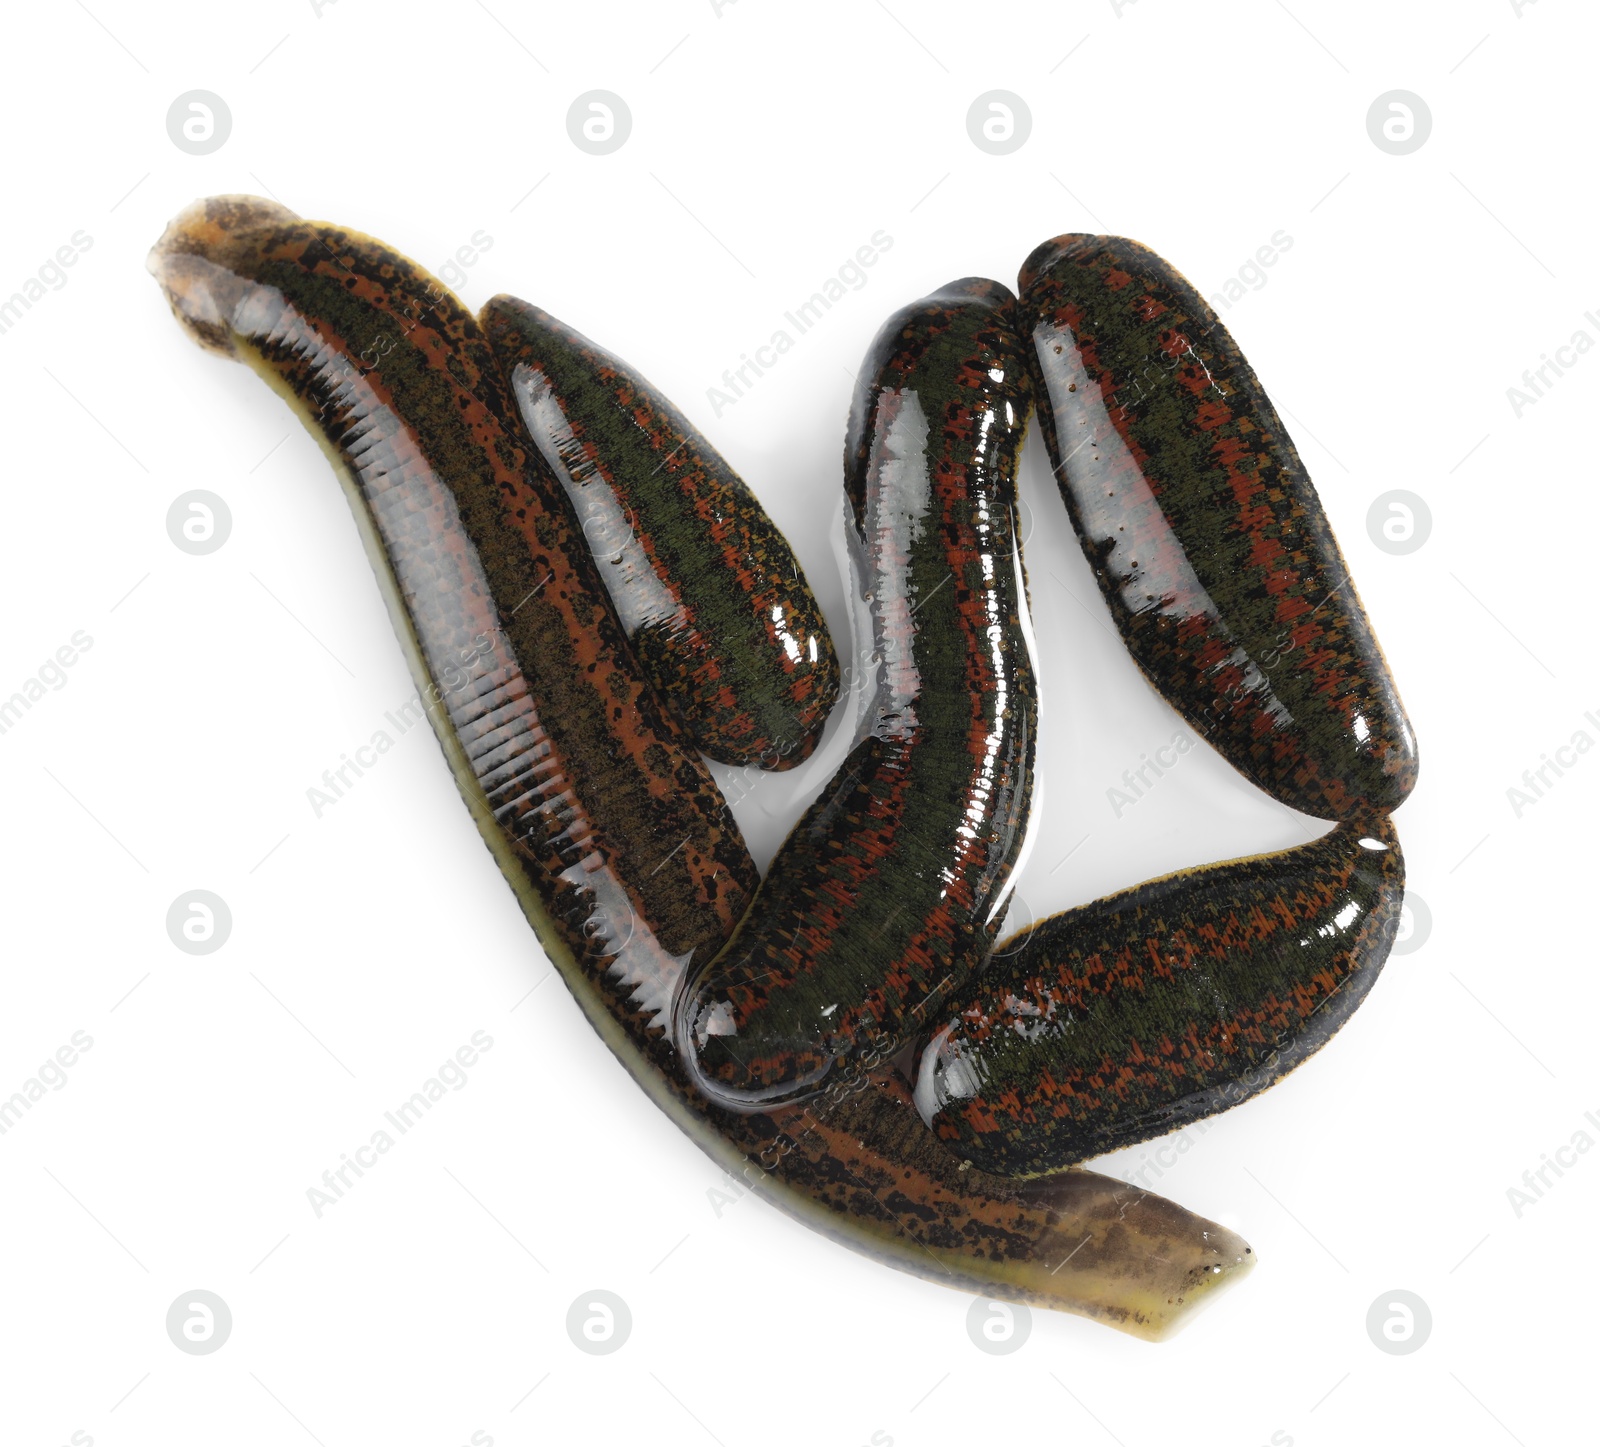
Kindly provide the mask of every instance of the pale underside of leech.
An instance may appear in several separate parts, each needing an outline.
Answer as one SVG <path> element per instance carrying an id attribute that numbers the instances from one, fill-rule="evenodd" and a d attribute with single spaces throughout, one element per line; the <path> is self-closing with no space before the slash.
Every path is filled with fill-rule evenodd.
<path id="1" fill-rule="evenodd" d="M 904 1084 L 889 1070 L 843 1079 L 818 1098 L 771 1113 L 740 1116 L 719 1110 L 692 1089 L 674 1054 L 662 1020 L 618 1007 L 616 993 L 593 962 L 579 959 L 528 864 L 485 791 L 478 768 L 445 709 L 428 712 L 467 807 L 545 949 L 592 1025 L 650 1096 L 722 1167 L 810 1226 L 885 1262 L 958 1289 L 1078 1313 L 1148 1338 L 1161 1337 L 1255 1261 L 1239 1236 L 1138 1188 L 1078 1169 L 1027 1186 L 966 1167 L 940 1145 L 919 1118 Z M 214 331 L 196 338 L 242 358 L 281 393 L 326 451 L 345 488 L 411 671 L 420 687 L 437 696 L 443 685 L 427 660 L 440 654 L 427 614 L 412 607 L 398 581 L 393 540 L 380 533 L 360 484 L 320 415 L 239 334 L 229 334 L 231 310 L 217 306 Z M 664 1004 L 689 961 L 660 963 L 649 992 Z M 191 322 L 200 280 L 190 267 L 181 278 Z M 424 455 L 429 441 L 422 419 L 399 418 Z M 394 253 L 346 233 L 341 245 L 370 245 L 388 260 Z M 157 251 L 152 266 L 162 277 L 167 256 Z"/>
<path id="2" fill-rule="evenodd" d="M 890 1266 L 956 1289 L 1087 1317 L 1148 1340 L 1162 1340 L 1183 1325 L 1197 1308 L 1252 1270 L 1257 1258 L 1242 1236 L 1161 1196 L 1102 1174 L 1074 1168 L 1045 1181 L 1025 1184 L 966 1168 L 936 1140 L 917 1113 L 907 1088 L 890 1068 L 857 1080 L 858 1089 L 768 1115 L 742 1116 L 716 1109 L 687 1081 L 663 1033 L 643 1040 L 633 1024 L 618 1019 L 556 930 L 479 786 L 465 753 L 435 712 L 436 732 L 467 807 L 541 942 L 593 1028 L 653 1101 L 725 1172 L 810 1228 Z M 430 682 L 385 559 L 368 549 L 418 686 Z M 664 980 L 662 993 L 670 998 L 678 982 Z"/>
<path id="3" fill-rule="evenodd" d="M 895 1268 L 957 1289 L 1088 1317 L 1147 1340 L 1161 1340 L 1182 1325 L 1195 1309 L 1250 1271 L 1257 1259 L 1242 1236 L 1152 1192 L 1094 1172 L 1072 1168 L 1044 1182 L 1020 1183 L 966 1168 L 936 1140 L 917 1113 L 906 1086 L 888 1068 L 856 1081 L 856 1089 L 769 1115 L 743 1116 L 716 1109 L 688 1082 L 662 1032 L 643 1040 L 632 1022 L 619 1021 L 556 929 L 495 818 L 460 744 L 434 713 L 436 732 L 467 807 L 542 944 L 598 1035 L 656 1104 L 727 1173 L 812 1229 Z M 404 650 L 420 687 L 430 682 L 383 557 L 369 549 Z M 668 998 L 679 982 L 662 981 Z"/>

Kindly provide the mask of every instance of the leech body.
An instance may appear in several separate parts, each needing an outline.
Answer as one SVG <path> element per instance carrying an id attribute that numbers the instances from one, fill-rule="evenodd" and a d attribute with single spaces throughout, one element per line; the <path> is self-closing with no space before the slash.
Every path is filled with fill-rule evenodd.
<path id="1" fill-rule="evenodd" d="M 1228 331 L 1187 281 L 1155 253 L 1122 237 L 1067 235 L 1037 247 L 1022 269 L 1020 312 L 1038 382 L 1040 420 L 1062 495 L 1116 625 L 1135 660 L 1160 692 L 1231 763 L 1279 801 L 1315 816 L 1340 820 L 1368 808 L 1392 809 L 1406 797 L 1417 776 L 1415 737 L 1310 479 L 1278 415 Z"/>
<path id="2" fill-rule="evenodd" d="M 1015 471 L 1032 395 L 1021 343 L 1012 329 L 1012 296 L 998 283 L 968 279 L 904 309 L 883 326 L 862 368 L 846 448 L 847 529 L 872 622 L 870 672 L 875 681 L 866 734 L 782 846 L 744 922 L 721 955 L 698 975 L 680 1012 L 685 1050 L 705 1091 L 737 1109 L 804 1097 L 838 1062 L 880 1064 L 939 1016 L 941 1007 L 982 966 L 998 925 L 1009 875 L 1023 841 L 1036 741 L 1036 693 L 1026 629 L 1026 596 L 1014 523 Z"/>
<path id="3" fill-rule="evenodd" d="M 247 361 L 284 395 L 322 443 L 343 479 L 425 697 L 439 702 L 428 711 L 479 823 L 492 821 L 502 861 L 537 902 L 531 916 L 547 950 L 567 952 L 648 1016 L 665 1011 L 682 960 L 715 948 L 747 904 L 757 877 L 737 829 L 703 763 L 641 680 L 564 500 L 524 445 L 492 354 L 473 320 L 449 291 L 403 257 L 356 233 L 301 221 L 269 203 L 224 200 L 198 204 L 172 224 L 153 258 L 175 311 L 204 342 Z"/>
<path id="4" fill-rule="evenodd" d="M 344 484 L 407 656 L 464 800 L 551 960 L 598 1032 L 652 1098 L 723 1167 L 807 1223 L 889 1263 L 968 1291 L 1075 1312 L 1154 1338 L 1254 1262 L 1236 1234 L 1125 1184 L 1079 1171 L 1034 1188 L 965 1169 L 920 1122 L 904 1087 L 887 1072 L 856 1076 L 804 1105 L 748 1115 L 722 1111 L 693 1086 L 676 1053 L 664 1013 L 689 964 L 716 951 L 749 901 L 755 870 L 700 759 L 640 676 L 559 489 L 532 454 L 477 324 L 441 284 L 382 244 L 252 198 L 215 198 L 192 207 L 171 226 L 150 259 L 180 321 L 203 346 L 246 361 L 283 395 L 322 444 Z"/>
<path id="5" fill-rule="evenodd" d="M 1298 848 L 1177 873 L 1046 919 L 994 958 L 974 990 L 924 1052 L 915 1096 L 922 1116 L 959 1157 L 1001 1175 L 1038 1176 L 1173 1130 L 1241 1102 L 1269 1086 L 1326 1043 L 1361 1003 L 1382 969 L 1398 926 L 1405 874 L 1397 837 L 1388 816 L 1374 814 Z"/>
<path id="6" fill-rule="evenodd" d="M 839 671 L 827 625 L 788 543 L 749 489 L 682 413 L 628 365 L 538 308 L 502 295 L 484 306 L 479 319 L 514 391 L 526 428 L 572 502 L 642 668 L 701 750 L 721 763 L 786 770 L 811 755 L 838 693 Z"/>
<path id="7" fill-rule="evenodd" d="M 1092 1171 L 1072 1169 L 1039 1181 L 1012 1181 L 965 1165 L 927 1130 L 897 1074 L 878 1072 L 852 1080 L 850 1090 L 766 1115 L 735 1117 L 728 1138 L 745 1141 L 748 1163 L 778 1162 L 766 1186 L 776 1200 L 818 1230 L 936 1283 L 995 1299 L 1024 1302 L 1083 1315 L 1147 1339 L 1161 1339 L 1212 1294 L 1248 1274 L 1256 1259 L 1241 1236 L 1140 1187 Z M 747 1163 L 742 1180 L 761 1182 Z"/>

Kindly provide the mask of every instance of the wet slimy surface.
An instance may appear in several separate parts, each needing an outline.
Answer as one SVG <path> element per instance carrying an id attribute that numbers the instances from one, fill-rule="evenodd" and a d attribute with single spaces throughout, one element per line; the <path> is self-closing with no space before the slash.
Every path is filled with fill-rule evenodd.
<path id="1" fill-rule="evenodd" d="M 1015 523 L 1015 472 L 1030 408 L 1030 387 L 1009 291 L 995 282 L 968 278 L 900 311 L 882 328 L 861 371 L 846 452 L 847 524 L 872 629 L 873 692 L 863 737 L 779 851 L 748 915 L 723 954 L 697 977 L 681 1012 L 686 1051 L 703 1089 L 720 1102 L 741 1109 L 802 1098 L 836 1068 L 859 1068 L 891 1059 L 982 966 L 997 930 L 1011 870 L 1023 841 L 1031 790 L 1037 707 Z"/>
<path id="2" fill-rule="evenodd" d="M 787 541 L 743 481 L 678 409 L 627 364 L 539 308 L 501 295 L 483 307 L 480 321 L 513 389 L 526 429 L 566 491 L 642 668 L 700 750 L 722 763 L 786 770 L 810 756 L 838 694 L 839 672 L 826 621 Z"/>
<path id="3" fill-rule="evenodd" d="M 1169 1202 L 1085 1171 L 1032 1185 L 965 1167 L 920 1121 L 906 1086 L 889 1067 L 841 1073 L 804 1103 L 741 1114 L 722 1109 L 692 1083 L 677 1054 L 667 1013 L 690 965 L 723 947 L 751 899 L 756 872 L 704 763 L 640 670 L 562 489 L 522 431 L 513 401 L 477 323 L 438 281 L 384 244 L 348 229 L 309 222 L 257 197 L 220 197 L 197 203 L 172 223 L 150 262 L 180 322 L 202 346 L 251 365 L 321 442 L 344 487 L 445 756 L 474 820 L 549 956 L 593 1026 L 654 1101 L 723 1167 L 808 1224 L 883 1261 L 963 1290 L 1080 1313 L 1142 1336 L 1159 1337 L 1254 1262 L 1240 1237 Z M 1022 768 L 1032 740 L 1002 730 L 1008 767 Z M 953 589 L 915 575 L 920 614 Z M 998 499 L 1010 481 L 1005 465 L 978 492 Z M 990 839 L 980 861 L 1010 847 Z M 997 917 L 972 909 L 979 932 Z"/>
<path id="4" fill-rule="evenodd" d="M 1038 381 L 1040 421 L 1059 487 L 1112 617 L 1135 660 L 1156 688 L 1228 761 L 1279 801 L 1314 816 L 1335 819 L 1397 806 L 1415 785 L 1417 742 L 1315 490 L 1276 410 L 1231 336 L 1199 294 L 1169 263 L 1136 242 L 1113 236 L 1065 235 L 1037 247 L 1021 272 L 1021 321 Z"/>
<path id="5" fill-rule="evenodd" d="M 997 954 L 978 986 L 924 1051 L 915 1095 L 924 1120 L 960 1157 L 1002 1175 L 1037 1176 L 1175 1130 L 1263 1091 L 1325 1044 L 1362 1002 L 1383 967 L 1399 924 L 1405 869 L 1391 819 L 1375 814 L 1298 848 L 1180 872 L 1046 919 Z"/>

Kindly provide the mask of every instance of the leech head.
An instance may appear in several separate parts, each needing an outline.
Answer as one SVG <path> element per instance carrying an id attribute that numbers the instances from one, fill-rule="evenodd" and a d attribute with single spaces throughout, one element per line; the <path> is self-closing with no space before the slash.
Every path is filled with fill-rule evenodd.
<path id="1" fill-rule="evenodd" d="M 193 203 L 172 220 L 149 254 L 146 266 L 160 283 L 175 316 L 200 346 L 228 357 L 235 356 L 230 323 L 234 308 L 252 285 L 239 274 L 241 257 L 255 249 L 256 240 L 265 229 L 295 224 L 300 218 L 278 203 L 258 197 L 237 195 L 206 198 Z"/>
<path id="2" fill-rule="evenodd" d="M 1038 245 L 1026 259 L 1019 271 L 1017 289 L 1019 293 L 1026 290 L 1045 272 L 1064 257 L 1071 255 L 1080 255 L 1090 251 L 1101 238 L 1090 234 L 1068 233 L 1050 239 Z"/>
<path id="3" fill-rule="evenodd" d="M 976 303 L 998 310 L 1014 305 L 1016 298 L 1010 289 L 1000 282 L 984 277 L 972 276 L 953 280 L 940 287 L 924 299 L 924 304 L 939 304 L 952 307 L 964 304 Z"/>
<path id="4" fill-rule="evenodd" d="M 737 1113 L 759 1112 L 808 1099 L 820 1089 L 837 1061 L 817 1051 L 810 1040 L 760 1041 L 740 1034 L 738 1010 L 732 1001 L 702 982 L 692 983 L 678 1002 L 677 1048 L 687 1076 L 704 1096 L 718 1106 Z"/>
<path id="5" fill-rule="evenodd" d="M 939 1113 L 953 1103 L 958 1104 L 980 1094 L 983 1082 L 983 1063 L 974 1052 L 971 1057 L 961 1044 L 951 1044 L 952 1025 L 947 1025 L 932 1036 L 922 1051 L 913 1090 L 914 1103 L 925 1124 L 931 1130 Z"/>

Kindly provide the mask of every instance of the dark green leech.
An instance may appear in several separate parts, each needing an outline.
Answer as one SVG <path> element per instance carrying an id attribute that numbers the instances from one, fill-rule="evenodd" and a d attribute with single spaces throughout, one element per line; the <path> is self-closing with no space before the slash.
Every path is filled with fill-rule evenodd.
<path id="1" fill-rule="evenodd" d="M 356 233 L 300 220 L 280 207 L 248 197 L 199 202 L 170 226 L 151 259 L 177 315 L 203 343 L 249 363 L 286 397 L 326 449 L 348 492 L 401 637 L 413 646 L 413 666 L 457 778 L 505 867 L 532 893 L 534 923 L 553 958 L 567 953 L 604 980 L 622 1010 L 663 1013 L 687 956 L 714 952 L 746 906 L 757 877 L 741 836 L 703 762 L 660 705 L 637 669 L 559 486 L 522 442 L 512 401 L 477 323 L 441 283 L 387 247 Z"/>
<path id="2" fill-rule="evenodd" d="M 1322 818 L 1347 818 L 1367 807 L 1393 808 L 1408 795 L 1417 773 L 1416 740 L 1311 481 L 1270 401 L 1227 330 L 1188 282 L 1156 254 L 1124 237 L 1067 235 L 1039 246 L 1022 268 L 1020 313 L 1038 383 L 1040 420 L 1061 491 L 1114 619 L 1138 665 L 1163 695 L 1239 770 L 1285 804 Z"/>
<path id="3" fill-rule="evenodd" d="M 734 1115 L 712 1107 L 685 1077 L 655 1005 L 677 982 L 690 951 L 714 950 L 731 931 L 754 873 L 716 791 L 632 668 L 552 481 L 532 471 L 474 322 L 440 284 L 377 241 L 305 222 L 258 198 L 212 198 L 180 216 L 151 257 L 180 321 L 203 346 L 246 361 L 282 393 L 324 446 L 344 482 L 402 643 L 454 775 L 476 823 L 550 956 L 594 1027 L 653 1099 L 724 1168 L 808 1224 L 886 1262 L 964 1290 L 1081 1313 L 1141 1336 L 1158 1337 L 1254 1262 L 1239 1237 L 1168 1202 L 1084 1171 L 1037 1190 L 964 1169 L 926 1130 L 894 1080 L 856 1081 L 849 1090 L 774 1114 Z M 655 828 L 681 830 L 690 847 L 670 853 Z M 563 718 L 547 695 L 578 715 L 558 736 Z"/>
<path id="4" fill-rule="evenodd" d="M 848 529 L 871 618 L 876 676 L 867 732 L 780 850 L 747 916 L 723 953 L 700 974 L 680 1011 L 680 1032 L 704 1088 L 719 1102 L 744 1108 L 802 1097 L 838 1062 L 882 1063 L 936 1016 L 986 959 L 1023 835 L 1032 776 L 1037 697 L 1025 629 L 1026 597 L 1014 525 L 1015 471 L 1030 408 L 1030 388 L 1010 292 L 998 283 L 968 278 L 898 312 L 878 333 L 860 375 L 846 448 Z"/>
<path id="5" fill-rule="evenodd" d="M 1321 1047 L 1351 1015 L 1376 980 L 1395 936 L 1404 886 L 1403 861 L 1391 819 L 1377 815 L 1345 823 L 1310 845 L 1171 875 L 1044 920 L 1019 947 L 998 954 L 964 1005 L 924 1052 L 915 1095 L 922 1115 L 958 1156 L 999 1175 L 1036 1176 L 1168 1132 L 1256 1095 Z"/>
<path id="6" fill-rule="evenodd" d="M 824 618 L 789 545 L 747 486 L 677 408 L 628 365 L 538 308 L 501 295 L 485 306 L 479 317 L 517 398 L 528 431 L 567 491 L 644 671 L 702 750 L 722 763 L 786 770 L 813 751 L 838 692 L 838 667 Z"/>

